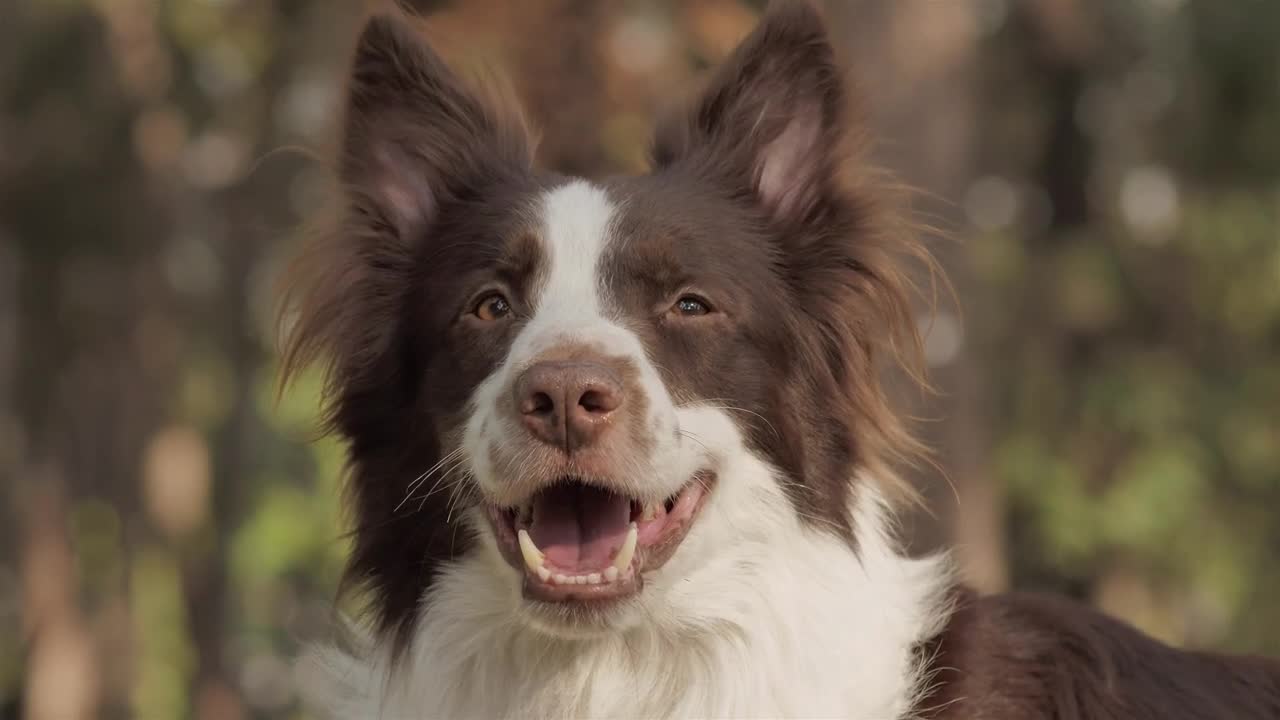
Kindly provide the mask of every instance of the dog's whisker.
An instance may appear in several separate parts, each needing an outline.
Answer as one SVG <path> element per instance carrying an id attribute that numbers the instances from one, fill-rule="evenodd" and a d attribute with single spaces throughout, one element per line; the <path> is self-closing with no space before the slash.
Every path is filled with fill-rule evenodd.
<path id="1" fill-rule="evenodd" d="M 450 474 L 457 470 L 457 468 L 467 463 L 467 458 L 463 457 L 457 459 L 447 468 L 442 471 L 440 476 L 432 487 L 423 495 L 419 498 L 422 502 L 420 504 L 419 511 L 426 500 L 441 489 L 442 483 L 454 481 L 448 479 Z"/>
<path id="2" fill-rule="evenodd" d="M 398 512 L 410 498 L 415 490 L 424 479 L 433 470 L 429 469 L 416 477 L 415 480 L 410 483 L 406 491 L 405 496 L 393 510 L 393 513 Z"/>
<path id="3" fill-rule="evenodd" d="M 682 436 L 685 437 L 701 446 L 709 455 L 711 452 L 710 448 L 698 436 L 691 432 L 681 429 L 676 431 Z"/>
<path id="4" fill-rule="evenodd" d="M 427 500 L 436 493 L 451 485 L 454 481 L 451 475 L 460 465 L 464 464 L 465 460 L 457 460 L 448 467 L 441 470 L 438 478 L 431 488 L 425 493 L 408 498 L 409 501 L 415 500 L 419 501 L 417 509 L 413 511 L 414 513 L 421 512 Z"/>
<path id="5" fill-rule="evenodd" d="M 468 491 L 469 483 L 458 481 L 453 483 L 449 495 L 449 499 L 446 506 L 446 524 L 452 524 L 452 520 L 453 514 L 456 509 L 458 502 L 466 497 Z M 464 478 L 469 475 L 464 474 Z"/>
<path id="6" fill-rule="evenodd" d="M 407 488 L 405 498 L 393 509 L 393 513 L 398 512 L 403 505 L 407 502 L 414 493 L 418 487 L 422 485 L 428 477 L 446 463 L 463 452 L 463 448 L 460 447 L 447 454 L 431 467 L 416 478 Z"/>

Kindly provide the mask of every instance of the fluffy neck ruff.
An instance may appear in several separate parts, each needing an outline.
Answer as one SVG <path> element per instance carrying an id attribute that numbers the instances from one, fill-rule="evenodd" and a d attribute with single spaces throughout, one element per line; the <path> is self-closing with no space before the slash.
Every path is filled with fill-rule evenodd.
<path id="1" fill-rule="evenodd" d="M 686 556 L 647 589 L 637 623 L 623 631 L 578 640 L 547 635 L 519 619 L 519 593 L 491 542 L 476 555 L 455 564 L 438 579 L 408 654 L 392 667 L 386 650 L 371 642 L 352 654 L 332 649 L 314 651 L 303 667 L 304 695 L 329 717 L 440 718 L 835 717 L 876 720 L 906 719 L 928 682 L 917 647 L 940 630 L 948 615 L 944 597 L 951 577 L 944 557 L 915 560 L 900 555 L 889 529 L 889 512 L 881 498 L 864 483 L 855 507 L 856 547 L 800 522 L 784 503 L 770 491 L 777 483 L 749 483 L 739 491 L 755 494 L 754 513 L 732 513 L 733 502 L 720 502 L 679 555 Z M 704 555 L 697 568 L 680 566 L 730 541 L 733 551 Z"/>

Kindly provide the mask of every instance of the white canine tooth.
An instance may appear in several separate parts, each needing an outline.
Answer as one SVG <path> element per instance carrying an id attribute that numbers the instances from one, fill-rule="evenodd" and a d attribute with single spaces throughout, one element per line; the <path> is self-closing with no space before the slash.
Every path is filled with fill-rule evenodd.
<path id="1" fill-rule="evenodd" d="M 550 579 L 551 575 L 551 571 L 544 566 L 539 566 L 536 572 L 541 581 L 546 582 Z"/>
<path id="2" fill-rule="evenodd" d="M 615 566 L 611 566 L 606 568 L 603 574 L 605 582 L 613 582 L 619 577 L 619 571 Z"/>
<path id="3" fill-rule="evenodd" d="M 597 585 L 601 583 L 601 573 L 592 573 L 587 576 L 587 583 L 593 585 Z"/>
<path id="4" fill-rule="evenodd" d="M 518 530 L 518 540 L 521 552 L 526 565 L 529 570 L 536 573 L 543 565 L 543 553 L 538 549 L 525 529 Z"/>
<path id="5" fill-rule="evenodd" d="M 567 584 L 571 579 L 562 574 L 557 573 L 553 576 L 553 580 L 555 584 L 562 585 Z"/>
<path id="6" fill-rule="evenodd" d="M 614 559 L 612 566 L 620 572 L 624 571 L 630 566 L 636 547 L 638 539 L 638 528 L 636 523 L 632 522 L 625 540 Z"/>

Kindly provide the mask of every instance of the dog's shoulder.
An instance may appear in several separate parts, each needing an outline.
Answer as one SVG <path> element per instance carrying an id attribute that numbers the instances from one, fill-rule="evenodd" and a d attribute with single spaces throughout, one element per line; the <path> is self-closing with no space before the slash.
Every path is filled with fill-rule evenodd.
<path id="1" fill-rule="evenodd" d="M 1280 662 L 1260 657 L 1234 657 L 1178 650 L 1150 639 L 1133 628 L 1092 609 L 1062 598 L 1029 594 L 1008 594 L 982 597 L 966 590 L 956 590 L 954 613 L 943 631 L 921 649 L 928 667 L 929 691 L 918 706 L 917 716 L 931 720 L 1002 720 L 1013 717 L 1022 720 L 1218 720 L 1274 720 L 1280 717 Z"/>

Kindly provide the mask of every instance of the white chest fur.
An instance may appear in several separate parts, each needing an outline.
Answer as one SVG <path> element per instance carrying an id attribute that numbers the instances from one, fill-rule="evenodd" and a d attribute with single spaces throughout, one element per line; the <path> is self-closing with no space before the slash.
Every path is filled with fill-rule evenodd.
<path id="1" fill-rule="evenodd" d="M 924 683 L 913 646 L 938 631 L 947 614 L 940 600 L 948 579 L 945 559 L 912 560 L 899 556 L 885 530 L 885 510 L 865 492 L 857 512 L 857 554 L 833 537 L 788 520 L 791 513 L 769 513 L 757 542 L 738 534 L 733 552 L 716 552 L 689 578 L 676 569 L 663 575 L 671 585 L 648 588 L 640 622 L 627 631 L 600 637 L 574 639 L 550 637 L 519 622 L 517 589 L 503 578 L 495 548 L 490 547 L 440 577 L 410 651 L 391 675 L 375 650 L 361 659 L 327 650 L 311 656 L 305 680 L 317 709 L 336 718 L 459 718 L 836 717 L 863 720 L 904 719 Z M 712 531 L 689 539 L 679 555 L 692 556 L 715 542 Z"/>

